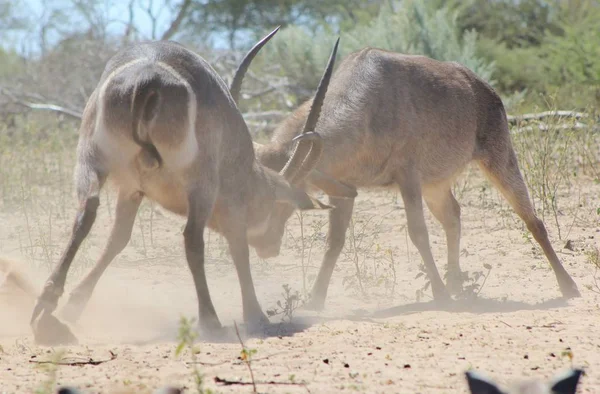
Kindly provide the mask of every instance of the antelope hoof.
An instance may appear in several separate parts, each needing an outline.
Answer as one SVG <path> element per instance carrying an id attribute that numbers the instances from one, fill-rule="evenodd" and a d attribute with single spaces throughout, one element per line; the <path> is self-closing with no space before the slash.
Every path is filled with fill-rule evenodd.
<path id="1" fill-rule="evenodd" d="M 38 298 L 34 307 L 30 322 L 30 325 L 33 325 L 37 318 L 44 313 L 50 314 L 56 309 L 58 302 L 59 297 L 62 295 L 62 291 L 57 291 L 53 282 L 49 280 L 44 287 L 42 292 Z"/>
<path id="2" fill-rule="evenodd" d="M 198 323 L 199 332 L 203 336 L 209 337 L 217 335 L 222 334 L 223 329 L 221 324 L 218 318 L 215 314 L 200 314 L 200 319 Z"/>
<path id="3" fill-rule="evenodd" d="M 35 342 L 36 344 L 44 346 L 77 345 L 78 341 L 68 325 L 64 324 L 49 312 L 44 312 L 39 319 L 36 319 L 32 326 Z"/>
<path id="4" fill-rule="evenodd" d="M 463 291 L 463 273 L 459 271 L 457 272 L 449 271 L 447 277 L 447 282 L 446 286 L 451 295 L 460 295 Z"/>
<path id="5" fill-rule="evenodd" d="M 559 287 L 563 296 L 564 297 L 568 299 L 581 297 L 581 295 L 576 284 L 571 277 L 567 277 L 566 279 L 563 279 L 559 281 Z"/>
<path id="6" fill-rule="evenodd" d="M 71 294 L 67 303 L 63 308 L 61 312 L 61 316 L 69 323 L 73 324 L 78 321 L 90 297 L 81 292 L 73 291 Z"/>
<path id="7" fill-rule="evenodd" d="M 260 310 L 257 312 L 255 312 L 249 315 L 245 314 L 244 319 L 247 326 L 248 331 L 255 333 L 260 333 L 264 332 L 266 328 L 271 324 L 267 316 Z"/>
<path id="8" fill-rule="evenodd" d="M 444 305 L 450 304 L 453 300 L 453 299 L 445 285 L 441 281 L 440 284 L 436 285 L 432 285 L 432 292 L 434 300 L 438 303 L 440 303 Z"/>
<path id="9" fill-rule="evenodd" d="M 304 309 L 314 311 L 321 312 L 324 308 L 325 302 L 324 297 L 321 297 L 313 295 L 308 302 L 306 302 L 303 306 Z"/>

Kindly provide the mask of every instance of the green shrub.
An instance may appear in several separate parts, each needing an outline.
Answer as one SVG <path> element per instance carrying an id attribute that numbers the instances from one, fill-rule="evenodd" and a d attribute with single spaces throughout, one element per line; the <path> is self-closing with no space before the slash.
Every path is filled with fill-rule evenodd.
<path id="1" fill-rule="evenodd" d="M 359 24 L 355 28 L 342 32 L 338 58 L 341 59 L 350 53 L 368 46 L 409 54 L 422 54 L 440 60 L 451 60 L 464 64 L 486 80 L 491 82 L 494 65 L 476 54 L 477 45 L 477 32 L 471 31 L 461 34 L 457 24 L 457 13 L 447 7 L 437 8 L 425 0 L 408 0 L 400 3 L 396 9 L 388 5 L 382 7 L 377 17 L 367 23 Z M 299 102 L 311 96 L 318 83 L 336 35 L 331 29 L 327 29 L 311 32 L 299 26 L 290 26 L 282 31 L 265 50 L 271 62 L 282 66 L 279 72 L 289 79 L 293 94 Z"/>

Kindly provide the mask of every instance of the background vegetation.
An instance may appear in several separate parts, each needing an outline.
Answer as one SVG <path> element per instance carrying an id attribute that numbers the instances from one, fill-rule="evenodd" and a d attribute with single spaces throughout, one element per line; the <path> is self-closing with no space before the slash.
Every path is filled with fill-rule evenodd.
<path id="1" fill-rule="evenodd" d="M 265 126 L 277 116 L 271 111 L 287 111 L 310 96 L 317 82 L 335 37 L 342 35 L 341 57 L 367 45 L 400 52 L 422 54 L 441 60 L 455 60 L 471 68 L 498 89 L 512 113 L 555 107 L 563 109 L 595 111 L 600 105 L 600 2 L 596 0 L 449 0 L 323 0 L 318 2 L 286 0 L 131 0 L 127 3 L 110 0 L 20 0 L 0 2 L 0 115 L 5 128 L 14 129 L 16 115 L 27 114 L 37 103 L 59 112 L 61 122 L 77 121 L 77 117 L 98 80 L 107 59 L 122 47 L 136 41 L 150 39 L 175 39 L 188 45 L 208 59 L 225 78 L 229 78 L 239 59 L 254 41 L 278 24 L 284 27 L 254 64 L 244 86 L 245 98 L 242 107 L 252 125 Z M 45 121 L 57 121 L 55 115 Z"/>

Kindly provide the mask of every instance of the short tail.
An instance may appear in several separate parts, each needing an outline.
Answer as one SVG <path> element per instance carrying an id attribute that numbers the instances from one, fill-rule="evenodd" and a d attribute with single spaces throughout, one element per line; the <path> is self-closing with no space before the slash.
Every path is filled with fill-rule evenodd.
<path id="1" fill-rule="evenodd" d="M 132 135 L 133 141 L 141 147 L 144 160 L 149 167 L 161 167 L 163 161 L 157 149 L 151 142 L 147 133 L 142 131 L 142 124 L 148 125 L 157 114 L 161 100 L 159 88 L 159 80 L 154 73 L 146 77 L 143 72 L 136 81 L 132 96 L 131 108 L 132 120 Z"/>

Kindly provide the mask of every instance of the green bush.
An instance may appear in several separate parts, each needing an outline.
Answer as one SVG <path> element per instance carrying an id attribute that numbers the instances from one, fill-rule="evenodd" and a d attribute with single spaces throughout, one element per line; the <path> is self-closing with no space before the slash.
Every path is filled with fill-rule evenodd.
<path id="1" fill-rule="evenodd" d="M 478 41 L 478 54 L 496 65 L 495 77 L 498 89 L 505 94 L 511 94 L 517 91 L 527 90 L 528 109 L 545 109 L 549 107 L 547 102 L 551 96 L 552 105 L 565 109 L 577 109 L 584 110 L 590 107 L 600 107 L 600 31 L 597 24 L 600 19 L 600 9 L 591 9 L 579 15 L 562 16 L 556 24 L 557 28 L 553 31 L 549 31 L 542 37 L 538 46 L 509 47 L 507 43 L 487 38 L 483 38 Z"/>
<path id="2" fill-rule="evenodd" d="M 463 64 L 491 83 L 494 64 L 485 60 L 476 54 L 477 45 L 477 33 L 473 31 L 460 33 L 457 23 L 457 13 L 447 7 L 437 8 L 425 0 L 408 0 L 400 3 L 396 9 L 388 5 L 382 7 L 377 17 L 367 23 L 359 24 L 354 28 L 341 33 L 341 43 L 338 58 L 341 59 L 350 53 L 368 46 L 409 54 L 422 54 L 440 60 L 452 60 Z M 310 97 L 317 85 L 328 57 L 336 35 L 330 28 L 311 32 L 299 26 L 290 26 L 282 31 L 265 50 L 270 61 L 281 66 L 279 72 L 290 80 L 293 95 L 300 101 Z"/>

